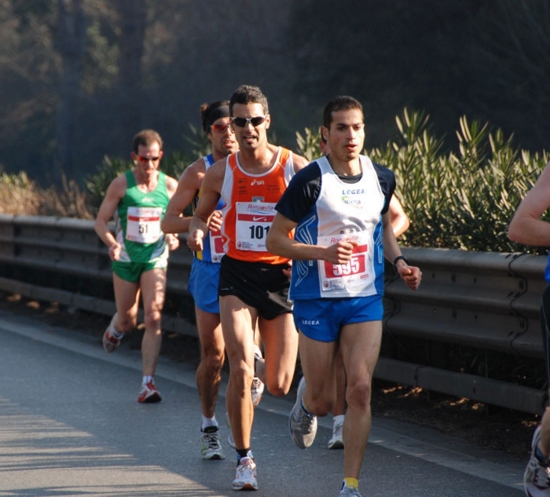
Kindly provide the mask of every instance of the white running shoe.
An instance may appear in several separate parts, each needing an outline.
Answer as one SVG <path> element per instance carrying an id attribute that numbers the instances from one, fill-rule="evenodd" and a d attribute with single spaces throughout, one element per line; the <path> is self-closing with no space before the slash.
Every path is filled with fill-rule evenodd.
<path id="1" fill-rule="evenodd" d="M 112 318 L 110 323 L 103 335 L 102 342 L 104 348 L 106 352 L 111 353 L 115 351 L 119 346 L 121 342 L 121 338 L 118 338 L 114 336 L 115 329 L 113 325 L 117 314 L 115 313 Z"/>
<path id="2" fill-rule="evenodd" d="M 201 453 L 202 459 L 207 460 L 221 460 L 226 459 L 222 449 L 220 441 L 219 431 L 217 427 L 212 426 L 207 428 L 203 431 L 201 431 Z"/>
<path id="3" fill-rule="evenodd" d="M 361 497 L 360 493 L 359 493 L 357 488 L 353 486 L 345 486 L 341 491 L 339 495 L 339 497 Z"/>
<path id="4" fill-rule="evenodd" d="M 264 383 L 257 377 L 254 377 L 252 382 L 251 391 L 252 401 L 254 408 L 260 403 L 265 387 Z M 261 350 L 257 345 L 254 345 L 254 352 L 255 362 L 263 358 Z"/>
<path id="5" fill-rule="evenodd" d="M 254 461 L 251 457 L 242 457 L 240 460 L 236 469 L 236 476 L 232 484 L 234 490 L 257 490 L 258 488 L 256 469 L 256 465 Z"/>
<path id="6" fill-rule="evenodd" d="M 302 407 L 302 402 L 303 392 L 306 385 L 304 376 L 302 377 L 298 387 L 296 401 L 289 416 L 289 427 L 291 436 L 295 444 L 300 448 L 305 449 L 310 447 L 314 442 L 317 430 L 317 417 L 306 414 Z"/>
<path id="7" fill-rule="evenodd" d="M 344 449 L 343 436 L 343 421 L 333 424 L 333 430 L 332 437 L 328 443 L 328 449 L 336 450 L 337 449 Z"/>
<path id="8" fill-rule="evenodd" d="M 541 427 L 539 426 L 534 432 L 532 440 L 532 451 L 530 459 L 524 473 L 524 488 L 525 492 L 528 497 L 550 497 L 550 467 L 542 464 L 536 456 L 535 453 L 536 448 L 540 440 L 540 435 Z"/>

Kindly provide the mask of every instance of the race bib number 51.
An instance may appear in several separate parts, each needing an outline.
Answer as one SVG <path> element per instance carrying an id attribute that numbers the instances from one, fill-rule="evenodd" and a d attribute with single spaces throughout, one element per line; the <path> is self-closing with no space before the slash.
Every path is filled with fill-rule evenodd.
<path id="1" fill-rule="evenodd" d="M 162 212 L 162 207 L 152 207 L 148 208 L 142 207 L 129 207 L 127 217 L 126 239 L 139 243 L 154 243 L 159 240 L 161 234 L 160 223 Z"/>

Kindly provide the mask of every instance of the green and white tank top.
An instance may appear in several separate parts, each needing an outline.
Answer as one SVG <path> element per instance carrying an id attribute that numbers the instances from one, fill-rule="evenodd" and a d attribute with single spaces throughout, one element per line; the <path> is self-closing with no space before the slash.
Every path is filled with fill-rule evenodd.
<path id="1" fill-rule="evenodd" d="M 120 262 L 138 262 L 142 263 L 168 257 L 168 247 L 166 243 L 164 234 L 160 228 L 160 223 L 165 213 L 169 200 L 166 184 L 166 175 L 159 171 L 158 185 L 153 192 L 143 192 L 137 187 L 132 170 L 125 173 L 127 184 L 126 193 L 119 204 L 115 217 L 116 226 L 115 231 L 116 240 L 122 247 Z"/>

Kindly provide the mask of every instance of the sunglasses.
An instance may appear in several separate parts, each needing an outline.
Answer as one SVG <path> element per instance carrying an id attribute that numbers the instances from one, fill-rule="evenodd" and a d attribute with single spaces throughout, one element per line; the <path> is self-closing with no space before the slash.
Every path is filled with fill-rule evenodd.
<path id="1" fill-rule="evenodd" d="M 239 127 L 243 127 L 243 128 L 249 123 L 254 127 L 256 127 L 260 125 L 265 121 L 267 116 L 258 116 L 254 117 L 250 117 L 246 118 L 240 117 L 231 117 L 232 123 Z"/>
<path id="2" fill-rule="evenodd" d="M 160 158 L 160 156 L 154 157 L 146 157 L 138 155 L 135 157 L 141 162 L 146 162 L 151 161 L 155 162 L 159 160 Z"/>
<path id="3" fill-rule="evenodd" d="M 211 129 L 217 132 L 222 133 L 226 132 L 227 128 L 231 129 L 229 124 L 212 124 L 211 127 Z"/>

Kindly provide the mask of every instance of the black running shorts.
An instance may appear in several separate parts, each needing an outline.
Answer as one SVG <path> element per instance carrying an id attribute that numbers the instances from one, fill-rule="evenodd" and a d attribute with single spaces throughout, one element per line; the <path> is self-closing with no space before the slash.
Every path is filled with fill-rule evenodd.
<path id="1" fill-rule="evenodd" d="M 292 312 L 292 303 L 288 301 L 289 283 L 288 277 L 283 273 L 283 269 L 289 268 L 289 264 L 269 264 L 258 262 L 250 262 L 237 260 L 225 255 L 221 261 L 219 288 L 219 297 L 231 295 L 235 296 L 249 306 L 257 309 L 260 316 L 268 320 L 273 319 L 281 314 Z"/>

